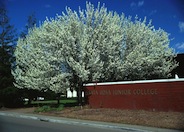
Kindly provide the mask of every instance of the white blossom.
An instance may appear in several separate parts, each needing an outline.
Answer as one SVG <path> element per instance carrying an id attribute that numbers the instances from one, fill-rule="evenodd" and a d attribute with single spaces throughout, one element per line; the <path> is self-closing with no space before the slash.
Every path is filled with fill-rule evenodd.
<path id="1" fill-rule="evenodd" d="M 148 79 L 160 77 L 168 77 L 171 70 L 177 66 L 172 59 L 174 55 L 174 51 L 169 46 L 169 42 L 170 42 L 168 33 L 161 29 L 156 30 L 150 23 L 152 22 L 146 23 L 146 18 L 142 21 L 136 16 L 133 22 L 130 17 L 126 18 L 123 13 L 121 16 L 116 13 L 111 11 L 109 13 L 106 7 L 99 4 L 96 9 L 91 3 L 86 3 L 86 10 L 79 9 L 79 12 L 73 11 L 69 8 L 66 8 L 66 13 L 62 13 L 62 15 L 57 15 L 55 19 L 46 19 L 40 27 L 35 28 L 29 32 L 25 39 L 19 39 L 15 52 L 16 60 L 16 68 L 13 72 L 15 79 L 15 85 L 19 88 L 40 89 L 49 89 L 57 93 L 65 91 L 69 87 L 81 90 L 82 84 L 87 82 L 98 81 L 136 80 L 137 79 Z"/>

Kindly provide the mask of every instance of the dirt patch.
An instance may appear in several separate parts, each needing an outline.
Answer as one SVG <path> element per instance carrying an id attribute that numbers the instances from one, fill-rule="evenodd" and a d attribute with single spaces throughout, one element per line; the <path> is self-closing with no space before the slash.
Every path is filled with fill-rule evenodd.
<path id="1" fill-rule="evenodd" d="M 184 113 L 180 112 L 163 112 L 136 110 L 127 110 L 107 109 L 103 109 L 105 108 L 97 109 L 93 109 L 86 106 L 81 109 L 80 107 L 76 107 L 64 108 L 64 110 L 60 111 L 55 111 L 40 113 L 39 114 L 54 116 L 71 118 L 88 120 L 99 121 L 128 124 L 136 125 L 140 125 L 147 126 L 165 128 L 176 129 L 180 129 L 184 130 Z M 36 108 L 26 108 L 22 109 L 14 109 L 10 111 L 13 111 L 27 113 L 33 113 L 35 109 Z"/>
<path id="2" fill-rule="evenodd" d="M 94 109 L 86 107 L 83 107 L 82 109 L 78 107 L 74 108 L 65 108 L 65 109 L 61 111 L 57 111 L 42 113 L 41 114 L 57 116 L 62 117 L 72 118 L 89 120 L 98 121 L 111 122 L 116 123 L 120 123 L 137 125 L 150 126 L 154 127 L 167 128 L 176 129 L 180 129 L 184 130 L 184 113 L 178 112 L 157 112 L 138 110 L 127 110 L 107 109 Z"/>

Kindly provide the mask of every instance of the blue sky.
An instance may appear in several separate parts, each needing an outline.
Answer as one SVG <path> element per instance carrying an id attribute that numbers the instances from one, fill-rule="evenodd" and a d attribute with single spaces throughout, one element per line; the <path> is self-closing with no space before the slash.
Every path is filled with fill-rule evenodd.
<path id="1" fill-rule="evenodd" d="M 95 5 L 99 2 L 104 3 L 107 8 L 111 11 L 115 11 L 120 14 L 123 12 L 125 16 L 129 16 L 135 17 L 137 14 L 139 18 L 143 18 L 146 16 L 148 20 L 152 20 L 152 24 L 154 25 L 156 29 L 161 28 L 170 34 L 171 41 L 170 46 L 175 49 L 176 53 L 184 53 L 184 0 L 87 0 Z M 46 17 L 55 17 L 56 14 L 61 14 L 62 11 L 65 11 L 65 7 L 67 6 L 74 10 L 78 11 L 79 5 L 83 9 L 85 9 L 86 0 L 0 0 L 0 1 L 4 1 L 6 5 L 8 10 L 8 14 L 11 20 L 11 24 L 15 25 L 15 26 L 19 32 L 24 29 L 28 15 L 34 12 L 38 21 L 44 21 Z"/>

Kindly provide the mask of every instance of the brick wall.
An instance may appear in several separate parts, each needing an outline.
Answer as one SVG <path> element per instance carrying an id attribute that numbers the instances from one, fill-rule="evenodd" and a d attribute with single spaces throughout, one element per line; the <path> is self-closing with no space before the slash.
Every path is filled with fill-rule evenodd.
<path id="1" fill-rule="evenodd" d="M 168 79 L 164 80 L 159 80 L 137 81 L 122 82 L 100 83 L 96 83 L 86 84 L 85 87 L 85 95 L 90 106 L 94 108 L 108 108 L 127 109 L 142 110 L 163 111 L 179 111 L 184 112 L 184 79 Z"/>

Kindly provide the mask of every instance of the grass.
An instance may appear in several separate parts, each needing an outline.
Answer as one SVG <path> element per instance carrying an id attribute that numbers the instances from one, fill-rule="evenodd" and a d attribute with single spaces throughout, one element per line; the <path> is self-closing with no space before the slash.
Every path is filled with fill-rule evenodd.
<path id="1" fill-rule="evenodd" d="M 45 112 L 56 111 L 60 111 L 64 109 L 64 105 L 60 105 L 57 107 L 52 107 L 47 105 L 43 105 L 45 106 L 39 107 L 37 109 L 36 108 L 34 112 L 40 113 L 41 112 Z"/>
<path id="2" fill-rule="evenodd" d="M 42 112 L 56 111 L 60 111 L 63 110 L 65 106 L 76 106 L 77 102 L 76 99 L 63 99 L 59 101 L 61 102 L 60 103 L 58 106 L 57 101 L 58 100 L 52 100 L 36 101 L 32 101 L 31 104 L 35 106 L 39 106 L 37 107 L 39 108 L 35 109 L 35 112 L 39 112 L 37 113 Z"/>
<path id="3" fill-rule="evenodd" d="M 36 105 L 39 104 L 37 105 L 42 104 L 57 104 L 57 100 L 46 100 L 42 101 L 32 101 L 31 103 L 32 105 Z M 62 99 L 61 101 L 60 99 L 60 104 L 66 104 L 74 103 L 78 102 L 74 99 Z"/>

